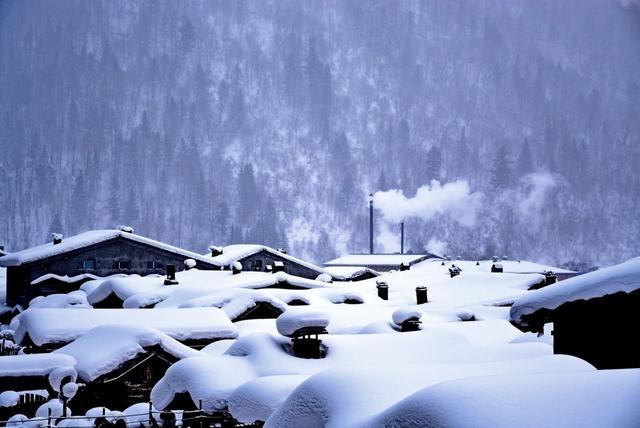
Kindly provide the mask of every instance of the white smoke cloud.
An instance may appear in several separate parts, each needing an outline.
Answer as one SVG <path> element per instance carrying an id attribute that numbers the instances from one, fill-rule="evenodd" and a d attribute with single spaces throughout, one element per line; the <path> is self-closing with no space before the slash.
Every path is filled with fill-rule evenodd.
<path id="1" fill-rule="evenodd" d="M 377 233 L 375 238 L 377 247 L 381 247 L 382 253 L 394 253 L 399 252 L 401 247 L 400 238 L 399 232 L 393 231 L 390 225 L 385 222 L 379 223 Z"/>
<path id="2" fill-rule="evenodd" d="M 463 226 L 472 227 L 476 221 L 477 214 L 482 205 L 482 194 L 478 192 L 472 193 L 467 181 L 460 180 L 442 185 L 439 181 L 434 180 L 428 185 L 421 186 L 416 192 L 415 196 L 409 198 L 405 196 L 401 190 L 378 191 L 374 195 L 374 205 L 382 214 L 384 220 L 389 223 L 398 223 L 407 218 L 418 218 L 424 220 L 429 220 L 438 214 L 446 214 Z"/>
<path id="3" fill-rule="evenodd" d="M 548 200 L 549 193 L 559 185 L 558 181 L 554 175 L 548 172 L 537 172 L 526 175 L 520 179 L 521 187 L 516 197 L 516 208 L 521 218 L 537 217 L 544 207 Z"/>
<path id="4" fill-rule="evenodd" d="M 427 252 L 436 255 L 442 256 L 446 254 L 447 250 L 447 243 L 446 243 L 435 238 L 431 238 L 425 247 L 424 247 Z"/>

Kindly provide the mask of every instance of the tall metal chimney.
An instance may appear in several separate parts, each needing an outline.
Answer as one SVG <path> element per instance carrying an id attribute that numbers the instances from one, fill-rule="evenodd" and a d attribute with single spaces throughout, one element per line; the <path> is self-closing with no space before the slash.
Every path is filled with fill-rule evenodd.
<path id="1" fill-rule="evenodd" d="M 404 254 L 404 222 L 405 221 L 401 222 L 401 254 Z"/>
<path id="2" fill-rule="evenodd" d="M 373 195 L 371 192 L 369 195 L 369 215 L 370 219 L 369 224 L 369 246 L 370 254 L 373 254 L 374 250 L 373 239 Z"/>

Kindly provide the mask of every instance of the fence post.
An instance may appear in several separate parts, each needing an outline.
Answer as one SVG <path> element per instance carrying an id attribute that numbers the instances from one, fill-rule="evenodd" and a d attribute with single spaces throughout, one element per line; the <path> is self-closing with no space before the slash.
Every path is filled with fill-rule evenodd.
<path id="1" fill-rule="evenodd" d="M 47 425 L 48 428 L 51 428 L 51 409 L 49 406 L 48 410 Z"/>

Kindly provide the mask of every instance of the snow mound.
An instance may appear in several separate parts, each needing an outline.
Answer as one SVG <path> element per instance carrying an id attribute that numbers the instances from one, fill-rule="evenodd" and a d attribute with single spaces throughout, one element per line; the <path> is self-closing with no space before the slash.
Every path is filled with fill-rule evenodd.
<path id="1" fill-rule="evenodd" d="M 5 392 L 0 392 L 0 407 L 12 407 L 19 403 L 19 398 L 20 398 L 18 393 L 14 391 L 3 391 Z"/>
<path id="2" fill-rule="evenodd" d="M 88 302 L 85 293 L 81 291 L 74 291 L 67 294 L 53 294 L 46 296 L 38 296 L 31 300 L 29 304 L 29 308 L 91 308 L 91 306 Z"/>
<path id="3" fill-rule="evenodd" d="M 407 398 L 376 417 L 369 426 L 402 427 L 428 427 L 432 426 L 492 428 L 557 426 L 581 428 L 612 427 L 635 427 L 640 419 L 640 408 L 637 404 L 640 396 L 640 369 L 553 373 L 542 373 L 501 376 L 475 377 L 445 382 L 426 388 Z M 452 403 L 465 404 L 452 406 Z"/>
<path id="4" fill-rule="evenodd" d="M 405 322 L 409 320 L 419 320 L 423 317 L 423 312 L 416 308 L 408 307 L 404 307 L 398 309 L 393 312 L 392 317 L 393 323 L 397 325 L 401 325 Z"/>
<path id="5" fill-rule="evenodd" d="M 298 331 L 304 328 L 311 328 L 326 329 L 329 324 L 329 316 L 326 312 L 304 309 L 289 309 L 275 320 L 278 332 L 283 336 L 292 337 Z"/>
<path id="6" fill-rule="evenodd" d="M 54 391 L 59 392 L 61 391 L 61 384 L 64 379 L 70 379 L 69 382 L 75 382 L 77 379 L 77 373 L 74 367 L 68 367 L 62 366 L 56 368 L 49 373 L 48 378 L 49 383 Z"/>
<path id="7" fill-rule="evenodd" d="M 29 377 L 33 376 L 48 377 L 50 373 L 63 367 L 69 368 L 73 368 L 76 363 L 75 359 L 71 356 L 59 354 L 24 354 L 26 355 L 4 356 L 0 357 L 0 378 L 5 377 Z"/>

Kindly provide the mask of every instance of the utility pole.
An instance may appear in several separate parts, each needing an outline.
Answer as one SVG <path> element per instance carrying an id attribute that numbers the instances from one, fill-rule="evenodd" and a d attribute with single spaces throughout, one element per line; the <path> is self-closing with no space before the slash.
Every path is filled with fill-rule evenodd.
<path id="1" fill-rule="evenodd" d="M 373 237 L 373 195 L 371 192 L 369 195 L 369 228 L 369 246 L 370 254 L 373 254 L 374 250 Z"/>

